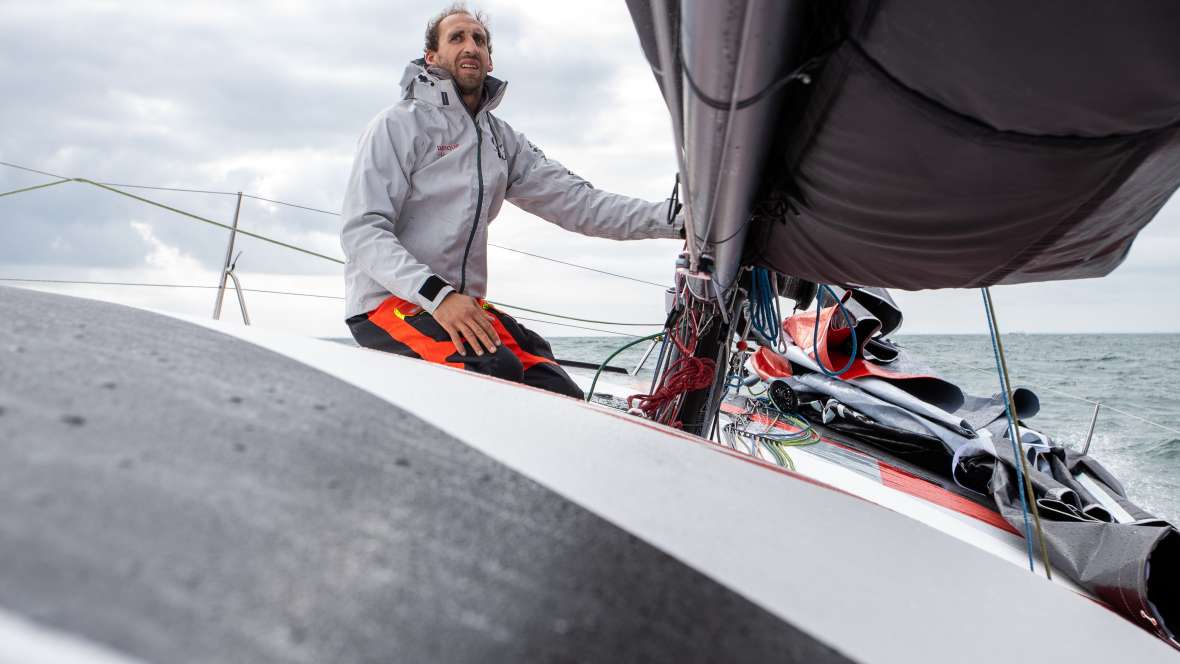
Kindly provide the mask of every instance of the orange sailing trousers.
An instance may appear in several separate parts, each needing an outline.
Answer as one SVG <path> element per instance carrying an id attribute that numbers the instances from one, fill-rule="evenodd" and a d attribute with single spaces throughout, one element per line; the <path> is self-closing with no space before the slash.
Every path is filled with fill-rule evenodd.
<path id="1" fill-rule="evenodd" d="M 494 353 L 475 354 L 468 344 L 466 355 L 459 355 L 448 334 L 432 316 L 406 300 L 391 295 L 374 311 L 350 318 L 347 322 L 356 341 L 361 346 L 447 365 L 529 385 L 580 399 L 585 395 L 555 360 L 550 345 L 539 335 L 519 324 L 515 319 L 484 302 L 479 301 L 492 316 L 491 322 L 502 343 Z"/>

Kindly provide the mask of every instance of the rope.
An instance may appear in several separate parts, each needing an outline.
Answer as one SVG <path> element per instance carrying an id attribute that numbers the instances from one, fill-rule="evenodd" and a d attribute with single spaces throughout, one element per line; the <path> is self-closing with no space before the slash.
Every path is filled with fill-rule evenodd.
<path id="1" fill-rule="evenodd" d="M 857 357 L 859 347 L 856 332 L 856 327 L 853 318 L 844 306 L 842 300 L 836 297 L 833 291 L 825 284 L 820 284 L 821 294 L 817 294 L 816 303 L 816 315 L 813 333 L 813 349 L 815 360 L 817 365 L 825 375 L 835 378 L 840 376 L 847 372 L 852 366 Z M 825 367 L 820 355 L 818 347 L 819 323 L 823 309 L 822 305 L 824 292 L 836 302 L 844 320 L 850 330 L 852 351 L 848 361 L 844 367 L 834 372 Z"/>
<path id="2" fill-rule="evenodd" d="M 1004 397 L 1006 412 L 1008 416 L 1012 449 L 1017 459 L 1016 468 L 1018 477 L 1019 491 L 1024 520 L 1026 543 L 1029 561 L 1030 572 L 1035 572 L 1032 539 L 1029 522 L 1030 503 L 1047 578 L 1052 580 L 1051 569 L 1038 509 L 1027 467 L 1017 419 L 1012 403 L 1012 395 L 1005 358 L 989 289 L 985 287 L 981 289 L 995 360 Z"/>
<path id="3" fill-rule="evenodd" d="M 72 181 L 67 179 L 63 179 L 54 182 L 37 185 L 18 189 L 0 193 L 0 197 L 3 197 L 18 194 L 54 186 Z"/>
<path id="4" fill-rule="evenodd" d="M 681 357 L 670 365 L 660 379 L 660 387 L 650 394 L 639 394 L 628 397 L 627 401 L 629 408 L 638 408 L 647 418 L 655 420 L 663 409 L 686 393 L 712 386 L 716 371 L 716 362 L 711 358 L 696 357 L 695 352 L 698 341 L 700 329 L 697 313 L 690 309 L 682 314 L 681 323 L 685 324 L 689 336 L 687 340 L 682 340 L 669 332 L 668 337 L 676 347 Z M 665 422 L 676 428 L 682 428 L 683 424 L 679 421 Z M 670 322 L 667 329 L 671 330 L 673 326 Z"/>
<path id="5" fill-rule="evenodd" d="M 716 372 L 715 360 L 708 358 L 700 358 L 692 356 L 688 356 L 677 359 L 668 370 L 660 388 L 650 395 L 633 395 L 628 398 L 628 406 L 639 408 L 648 418 L 653 418 L 658 411 L 682 394 L 709 387 L 712 383 Z M 682 423 L 678 421 L 671 425 L 681 429 Z M 636 407 L 633 402 L 639 402 Z"/>
<path id="6" fill-rule="evenodd" d="M 768 269 L 756 267 L 751 270 L 750 324 L 754 330 L 768 341 L 771 346 L 777 345 L 780 331 L 781 319 L 777 294 L 771 284 L 771 278 Z"/>
<path id="7" fill-rule="evenodd" d="M 623 351 L 645 341 L 662 338 L 666 332 L 662 331 L 661 332 L 639 338 L 628 343 L 613 352 L 599 365 L 586 396 L 586 401 L 589 402 L 593 395 L 595 387 L 602 372 L 612 360 Z"/>

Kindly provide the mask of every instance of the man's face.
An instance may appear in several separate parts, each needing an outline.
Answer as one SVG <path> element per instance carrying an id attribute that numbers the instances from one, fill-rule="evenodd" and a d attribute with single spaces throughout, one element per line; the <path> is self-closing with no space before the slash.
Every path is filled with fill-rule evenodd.
<path id="1" fill-rule="evenodd" d="M 471 15 L 460 13 L 448 16 L 439 24 L 439 37 L 438 50 L 425 52 L 425 59 L 428 64 L 444 68 L 451 73 L 461 94 L 474 94 L 480 90 L 488 73 L 493 70 L 486 30 Z"/>

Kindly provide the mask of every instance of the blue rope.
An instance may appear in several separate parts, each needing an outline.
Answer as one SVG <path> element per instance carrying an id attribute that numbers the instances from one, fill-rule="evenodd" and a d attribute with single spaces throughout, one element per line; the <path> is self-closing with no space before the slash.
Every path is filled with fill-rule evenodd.
<path id="1" fill-rule="evenodd" d="M 992 316 L 989 295 L 986 288 L 981 288 L 993 350 L 994 357 L 1004 397 L 1004 401 L 1009 422 L 1009 431 L 1016 469 L 1020 500 L 1022 508 L 1026 542 L 1030 571 L 1035 571 L 1032 533 L 1029 518 L 1029 509 L 1025 489 L 1025 485 L 1019 451 L 1016 439 L 1016 425 L 1014 413 L 1010 400 L 1010 391 L 1003 374 L 996 334 L 996 327 Z"/>
<path id="2" fill-rule="evenodd" d="M 753 328 L 764 338 L 773 344 L 777 344 L 780 334 L 781 316 L 778 303 L 778 297 L 772 286 L 769 270 L 756 266 L 751 273 L 750 323 Z"/>
<path id="3" fill-rule="evenodd" d="M 844 305 L 827 284 L 820 284 L 816 299 L 816 315 L 813 333 L 813 352 L 816 363 L 824 374 L 830 377 L 839 377 L 850 369 L 856 359 L 859 347 L 853 318 Z M 823 296 L 825 292 L 836 302 L 845 322 L 851 332 L 851 346 L 853 350 L 848 361 L 844 367 L 834 372 L 825 367 L 818 350 L 819 323 L 823 307 Z"/>

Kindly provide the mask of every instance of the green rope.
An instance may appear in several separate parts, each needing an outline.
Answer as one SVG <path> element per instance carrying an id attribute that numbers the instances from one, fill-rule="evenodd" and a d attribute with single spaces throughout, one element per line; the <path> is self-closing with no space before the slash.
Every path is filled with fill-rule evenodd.
<path id="1" fill-rule="evenodd" d="M 234 230 L 232 226 L 197 215 L 142 197 L 90 180 L 82 178 L 74 178 L 73 181 L 87 184 L 125 196 L 181 215 L 196 220 L 229 230 Z M 322 254 L 239 228 L 236 232 L 256 239 L 339 264 L 345 264 L 344 260 Z"/>
<path id="2" fill-rule="evenodd" d="M 34 186 L 19 189 L 6 192 L 0 193 L 0 197 L 8 196 L 44 188 L 50 187 L 72 181 L 69 179 L 63 179 L 58 181 Z"/>
<path id="3" fill-rule="evenodd" d="M 616 350 L 601 363 L 594 377 L 586 396 L 586 401 L 589 402 L 593 395 L 594 389 L 603 370 L 610 362 L 615 357 L 625 350 L 642 342 L 663 337 L 666 332 L 662 331 L 657 333 L 643 337 L 630 342 Z"/>

